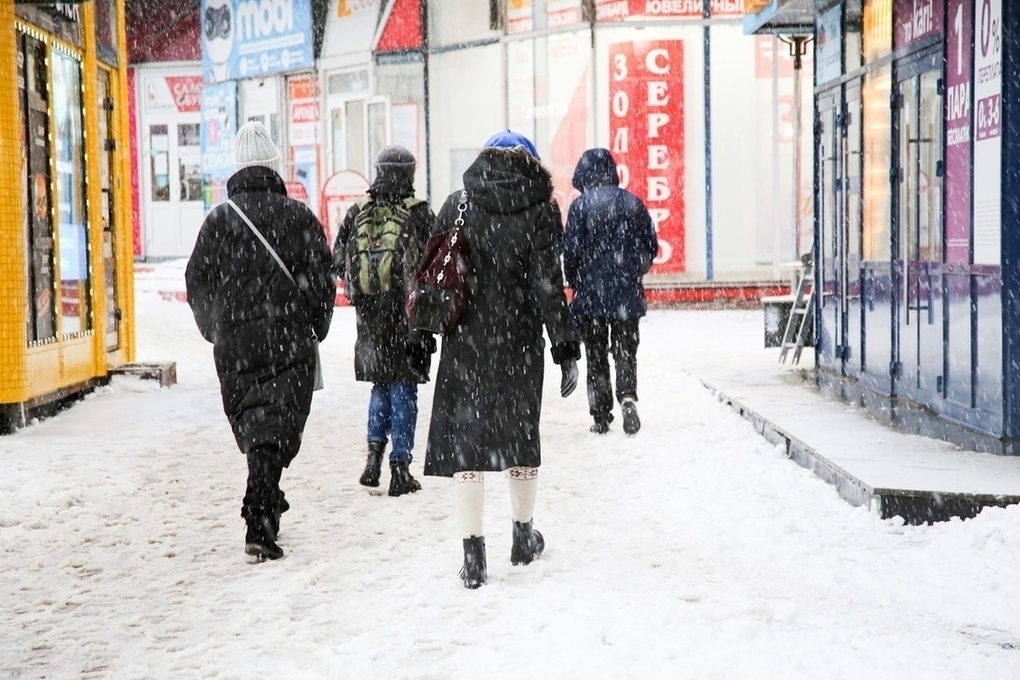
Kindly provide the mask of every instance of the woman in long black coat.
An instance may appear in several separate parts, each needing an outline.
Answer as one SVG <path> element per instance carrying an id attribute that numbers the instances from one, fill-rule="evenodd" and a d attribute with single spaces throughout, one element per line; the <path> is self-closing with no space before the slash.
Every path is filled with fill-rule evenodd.
<path id="1" fill-rule="evenodd" d="M 294 283 L 238 213 L 225 203 L 214 208 L 205 219 L 186 269 L 188 300 L 202 336 L 214 345 L 214 357 L 225 412 L 240 450 L 247 455 L 249 475 L 241 512 L 246 521 L 246 552 L 261 559 L 282 557 L 283 552 L 275 542 L 281 513 L 289 507 L 279 486 L 281 474 L 298 453 L 305 423 L 310 411 L 316 367 L 314 340 L 325 338 L 331 322 L 336 288 L 331 272 L 331 252 L 320 222 L 304 204 L 288 198 L 283 181 L 273 168 L 280 156 L 263 125 L 249 122 L 239 130 L 235 144 L 236 173 L 227 181 L 228 196 L 259 230 L 291 273 Z"/>
<path id="2" fill-rule="evenodd" d="M 426 475 L 453 477 L 456 509 L 464 542 L 464 568 L 461 573 L 466 587 L 476 588 L 487 580 L 482 519 L 484 472 L 509 470 L 514 532 L 511 560 L 513 564 L 527 564 L 544 549 L 542 535 L 531 527 L 541 452 L 539 431 L 544 373 L 544 327 L 550 339 L 552 359 L 562 367 L 561 393 L 566 397 L 576 385 L 579 348 L 565 299 L 560 261 L 562 229 L 559 210 L 552 198 L 552 181 L 529 140 L 509 131 L 493 136 L 463 177 L 467 198 L 462 229 L 470 260 L 468 304 L 456 328 L 443 338 L 424 470 Z M 460 191 L 452 193 L 439 212 L 433 234 L 449 230 L 459 213 Z"/>

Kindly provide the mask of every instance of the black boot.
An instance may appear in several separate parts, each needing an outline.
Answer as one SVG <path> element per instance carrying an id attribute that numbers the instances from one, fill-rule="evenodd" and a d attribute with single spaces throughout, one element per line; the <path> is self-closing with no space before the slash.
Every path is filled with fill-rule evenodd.
<path id="1" fill-rule="evenodd" d="M 613 421 L 613 417 L 612 413 L 608 413 L 604 414 L 593 415 L 594 423 L 590 428 L 590 432 L 597 434 L 606 434 L 609 430 L 609 424 Z"/>
<path id="2" fill-rule="evenodd" d="M 281 489 L 276 503 L 271 514 L 271 528 L 274 536 L 278 536 L 280 532 L 280 522 L 282 513 L 285 512 L 290 508 L 289 504 L 284 497 L 284 493 Z"/>
<path id="3" fill-rule="evenodd" d="M 487 582 L 487 575 L 486 558 L 484 537 L 474 537 L 463 539 L 464 555 L 464 563 L 460 575 L 467 589 L 476 589 Z"/>
<path id="4" fill-rule="evenodd" d="M 621 402 L 621 406 L 623 414 L 623 428 L 625 433 L 631 435 L 636 434 L 639 430 L 641 426 L 641 422 L 637 410 L 634 398 L 624 398 Z"/>
<path id="5" fill-rule="evenodd" d="M 262 514 L 245 518 L 247 526 L 245 552 L 249 555 L 255 556 L 259 562 L 267 559 L 272 560 L 278 559 L 284 556 L 284 552 L 275 542 L 276 535 L 272 528 L 272 518 L 267 515 Z"/>
<path id="6" fill-rule="evenodd" d="M 526 523 L 513 521 L 513 541 L 511 553 L 511 565 L 528 565 L 543 552 L 545 545 L 542 534 L 538 531 L 533 529 L 533 520 Z"/>
<path id="7" fill-rule="evenodd" d="M 413 493 L 421 489 L 421 485 L 411 474 L 409 470 L 409 463 L 403 462 L 399 463 L 391 462 L 390 465 L 391 477 L 388 495 L 394 497 L 400 496 L 409 493 Z"/>
<path id="8" fill-rule="evenodd" d="M 384 452 L 385 442 L 373 441 L 369 441 L 368 446 L 369 452 L 367 458 L 366 467 L 359 481 L 361 485 L 378 488 L 381 470 L 381 464 Z"/>

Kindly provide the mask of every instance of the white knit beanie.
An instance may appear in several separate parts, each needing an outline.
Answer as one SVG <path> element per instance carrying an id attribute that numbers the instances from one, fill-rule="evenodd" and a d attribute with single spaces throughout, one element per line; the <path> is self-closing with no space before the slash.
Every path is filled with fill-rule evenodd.
<path id="1" fill-rule="evenodd" d="M 234 158 L 235 172 L 247 167 L 258 165 L 267 167 L 279 173 L 280 152 L 273 142 L 269 133 L 262 122 L 250 121 L 242 126 L 235 137 L 234 146 Z"/>

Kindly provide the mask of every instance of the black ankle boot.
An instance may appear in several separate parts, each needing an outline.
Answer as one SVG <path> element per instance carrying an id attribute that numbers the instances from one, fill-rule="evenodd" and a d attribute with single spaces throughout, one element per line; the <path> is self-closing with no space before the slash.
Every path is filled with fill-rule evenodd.
<path id="1" fill-rule="evenodd" d="M 391 477 L 388 495 L 394 497 L 400 496 L 409 493 L 413 493 L 421 489 L 421 485 L 411 474 L 409 470 L 409 464 L 405 462 L 398 463 L 392 462 L 390 464 Z"/>
<path id="2" fill-rule="evenodd" d="M 272 519 L 269 515 L 260 514 L 247 517 L 246 522 L 247 527 L 245 552 L 249 555 L 255 556 L 259 562 L 267 559 L 272 560 L 278 559 L 284 556 L 284 552 L 275 542 L 276 536 L 272 526 Z"/>
<path id="3" fill-rule="evenodd" d="M 486 558 L 484 537 L 473 537 L 463 539 L 464 557 L 464 563 L 460 572 L 465 588 L 476 589 L 487 582 L 487 575 Z"/>
<path id="4" fill-rule="evenodd" d="M 526 523 L 513 521 L 513 541 L 511 553 L 511 565 L 527 565 L 543 552 L 545 545 L 542 534 L 538 531 L 533 529 L 533 520 Z"/>
<path id="5" fill-rule="evenodd" d="M 359 480 L 361 485 L 372 487 L 378 487 L 381 471 L 381 467 L 385 446 L 385 442 L 371 441 L 367 443 L 369 451 L 365 469 Z"/>

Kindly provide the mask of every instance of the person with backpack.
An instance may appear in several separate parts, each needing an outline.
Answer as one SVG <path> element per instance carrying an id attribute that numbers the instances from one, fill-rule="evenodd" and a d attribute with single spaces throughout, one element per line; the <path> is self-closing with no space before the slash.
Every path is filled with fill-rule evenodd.
<path id="1" fill-rule="evenodd" d="M 649 269 L 658 250 L 658 241 L 653 222 L 645 205 L 637 196 L 620 187 L 616 162 L 607 148 L 593 148 L 583 153 L 575 169 L 572 181 L 574 187 L 583 193 L 570 204 L 563 245 L 564 277 L 575 293 L 570 308 L 585 346 L 588 400 L 593 423 L 591 432 L 605 435 L 613 418 L 613 385 L 611 381 L 608 356 L 612 351 L 616 376 L 615 395 L 621 406 L 624 433 L 634 435 L 641 425 L 637 410 L 637 350 L 639 342 L 639 320 L 647 313 L 642 278 Z"/>
<path id="2" fill-rule="evenodd" d="M 410 472 L 418 411 L 417 393 L 419 384 L 428 382 L 431 357 L 437 347 L 432 334 L 409 330 L 405 309 L 407 283 L 414 272 L 435 217 L 426 202 L 414 197 L 415 158 L 405 147 L 394 145 L 383 148 L 375 161 L 376 176 L 366 196 L 349 209 L 339 229 L 333 250 L 334 270 L 344 282 L 344 291 L 356 311 L 355 380 L 372 383 L 367 426 L 368 459 L 359 483 L 368 487 L 379 487 L 383 457 L 388 439 L 392 442 L 389 458 L 390 480 L 388 495 L 395 497 L 421 490 L 421 485 Z"/>

